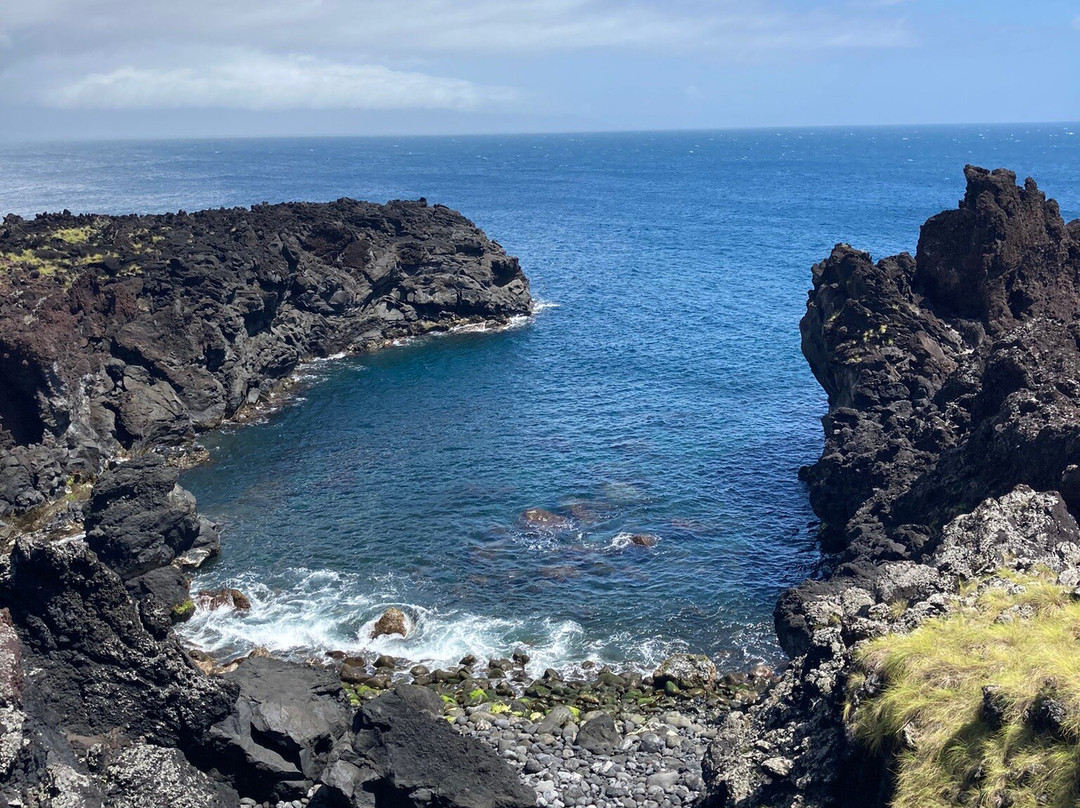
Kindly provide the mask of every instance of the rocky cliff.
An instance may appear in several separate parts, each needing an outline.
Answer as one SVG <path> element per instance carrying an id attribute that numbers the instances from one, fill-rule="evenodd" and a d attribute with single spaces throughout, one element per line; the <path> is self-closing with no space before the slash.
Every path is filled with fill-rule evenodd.
<path id="1" fill-rule="evenodd" d="M 30 221 L 8 216 L 0 230 L 0 515 L 8 516 L 7 545 L 0 540 L 0 806 L 228 808 L 261 802 L 339 806 L 418 805 L 505 808 L 530 805 L 535 796 L 490 748 L 453 732 L 441 717 L 441 706 L 405 687 L 369 702 L 358 716 L 334 670 L 253 656 L 222 675 L 208 675 L 178 642 L 170 626 L 191 604 L 185 572 L 219 551 L 217 530 L 197 514 L 194 498 L 177 485 L 178 470 L 162 454 L 261 400 L 306 358 L 376 348 L 390 339 L 479 321 L 501 323 L 532 311 L 528 283 L 517 262 L 458 213 L 422 201 L 378 205 L 343 200 L 330 204 L 293 204 L 184 214 L 121 217 L 45 215 Z"/>
<path id="2" fill-rule="evenodd" d="M 957 209 L 932 217 L 923 225 L 915 257 L 904 254 L 873 262 L 868 254 L 840 244 L 813 271 L 813 285 L 802 324 L 803 352 L 829 400 L 823 457 L 804 472 L 813 506 L 822 521 L 823 564 L 819 577 L 783 595 L 775 612 L 777 635 L 793 661 L 779 685 L 757 708 L 732 714 L 706 760 L 711 804 L 719 806 L 867 806 L 884 803 L 890 792 L 888 760 L 867 753 L 855 740 L 844 716 L 854 697 L 853 650 L 866 640 L 894 631 L 906 631 L 953 608 L 953 595 L 998 569 L 1047 569 L 1074 587 L 1080 558 L 1075 517 L 1080 508 L 1080 221 L 1063 222 L 1058 207 L 1029 179 L 1020 187 L 1013 172 L 966 167 L 967 189 Z"/>
<path id="3" fill-rule="evenodd" d="M 107 458 L 123 451 L 180 443 L 261 400 L 304 359 L 373 348 L 392 338 L 483 320 L 500 321 L 531 311 L 528 282 L 516 261 L 457 212 L 421 201 L 377 205 L 346 199 L 327 204 L 288 204 L 149 216 L 102 216 L 42 215 L 29 222 L 9 215 L 0 227 L 0 515 L 22 512 L 60 495 L 71 476 L 97 473 Z"/>

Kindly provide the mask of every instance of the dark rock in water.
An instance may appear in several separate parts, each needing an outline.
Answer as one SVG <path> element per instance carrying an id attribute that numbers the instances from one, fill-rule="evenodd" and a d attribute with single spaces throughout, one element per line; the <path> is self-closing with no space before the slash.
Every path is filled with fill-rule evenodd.
<path id="1" fill-rule="evenodd" d="M 395 607 L 390 607 L 381 615 L 372 628 L 371 635 L 372 640 L 384 635 L 396 634 L 406 638 L 408 632 L 408 623 L 405 613 Z"/>
<path id="2" fill-rule="evenodd" d="M 212 611 L 225 608 L 243 612 L 250 611 L 252 605 L 248 597 L 238 590 L 233 588 L 221 588 L 216 590 L 202 590 L 195 595 L 195 603 L 202 608 Z"/>
<path id="3" fill-rule="evenodd" d="M 99 558 L 127 580 L 169 564 L 201 542 L 207 542 L 206 532 L 214 533 L 212 542 L 217 542 L 216 532 L 197 514 L 195 498 L 177 484 L 179 470 L 165 464 L 161 457 L 151 454 L 123 463 L 118 463 L 101 474 L 93 489 L 86 517 L 87 542 Z"/>
<path id="4" fill-rule="evenodd" d="M 658 544 L 658 539 L 655 535 L 639 533 L 630 536 L 629 541 L 631 545 L 648 548 L 654 547 Z"/>
<path id="5" fill-rule="evenodd" d="M 366 704 L 354 721 L 352 733 L 337 744 L 311 805 L 338 808 L 373 808 L 377 805 L 396 806 L 440 806 L 444 808 L 515 808 L 535 805 L 535 793 L 520 781 L 515 771 L 479 740 L 459 735 L 442 719 L 442 702 L 436 694 L 425 688 L 401 685 Z"/>
<path id="6" fill-rule="evenodd" d="M 0 227 L 0 452 L 0 513 L 25 510 L 59 494 L 70 473 L 95 471 L 120 450 L 180 442 L 257 402 L 304 359 L 378 346 L 387 339 L 479 320 L 502 321 L 532 311 L 527 281 L 516 262 L 464 217 L 442 206 L 396 201 L 382 206 L 344 199 L 326 204 L 297 203 L 150 216 L 102 216 L 42 215 L 31 221 L 9 215 Z"/>
<path id="7" fill-rule="evenodd" d="M 271 658 L 249 657 L 222 678 L 239 691 L 228 715 L 209 729 L 209 751 L 204 762 L 232 782 L 239 791 L 261 800 L 290 800 L 304 797 L 316 778 L 321 775 L 333 743 L 349 726 L 350 714 L 338 679 L 331 671 L 299 665 Z"/>

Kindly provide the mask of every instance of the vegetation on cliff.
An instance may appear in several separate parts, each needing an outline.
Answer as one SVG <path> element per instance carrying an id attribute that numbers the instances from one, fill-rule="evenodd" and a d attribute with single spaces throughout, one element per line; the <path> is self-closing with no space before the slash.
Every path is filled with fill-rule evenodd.
<path id="1" fill-rule="evenodd" d="M 948 614 L 931 620 L 907 635 L 891 634 L 869 642 L 857 654 L 859 665 L 868 676 L 884 684 L 879 693 L 855 708 L 852 717 L 857 734 L 875 750 L 895 752 L 895 808 L 931 808 L 962 805 L 1023 808 L 1076 806 L 1080 801 L 1080 661 L 1075 649 L 1080 633 L 1080 602 L 1073 590 L 1043 576 L 1002 573 Z"/>

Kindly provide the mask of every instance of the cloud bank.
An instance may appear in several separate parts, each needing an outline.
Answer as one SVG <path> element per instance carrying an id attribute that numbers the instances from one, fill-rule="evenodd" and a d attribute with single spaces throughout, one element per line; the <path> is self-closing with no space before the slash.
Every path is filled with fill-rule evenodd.
<path id="1" fill-rule="evenodd" d="M 417 72 L 396 71 L 379 65 L 359 65 L 330 62 L 303 55 L 278 56 L 256 52 L 239 52 L 218 63 L 168 69 L 125 66 L 106 72 L 90 73 L 48 91 L 43 98 L 46 105 L 61 108 L 134 109 L 197 108 L 230 108 L 251 110 L 314 109 L 435 109 L 465 111 L 512 102 L 518 95 L 509 88 L 478 85 L 465 80 L 439 77 Z"/>

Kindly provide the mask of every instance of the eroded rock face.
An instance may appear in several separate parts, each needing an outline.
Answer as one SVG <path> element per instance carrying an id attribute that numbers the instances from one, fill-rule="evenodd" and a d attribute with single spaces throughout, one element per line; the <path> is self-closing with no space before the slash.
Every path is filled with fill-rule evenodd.
<path id="1" fill-rule="evenodd" d="M 377 205 L 345 199 L 326 204 L 290 204 L 152 216 L 125 217 L 45 215 L 29 221 L 9 215 L 0 226 L 0 513 L 21 512 L 57 495 L 72 472 L 96 472 L 116 451 L 180 442 L 259 401 L 303 359 L 376 346 L 388 338 L 421 333 L 470 319 L 501 320 L 531 311 L 528 282 L 516 262 L 459 213 L 420 201 Z"/>
<path id="2" fill-rule="evenodd" d="M 197 514 L 195 497 L 177 484 L 179 470 L 165 463 L 159 455 L 149 454 L 123 463 L 118 463 L 105 470 L 95 483 L 87 511 L 85 524 L 88 543 L 100 559 L 127 581 L 170 564 L 196 547 L 204 547 L 212 554 L 217 552 L 219 545 L 218 530 Z"/>
<path id="3" fill-rule="evenodd" d="M 868 255 L 841 244 L 813 270 L 813 287 L 801 326 L 804 355 L 829 398 L 822 459 L 804 471 L 813 507 L 822 520 L 823 575 L 784 594 L 774 611 L 778 638 L 794 661 L 758 706 L 730 714 L 704 763 L 710 805 L 730 807 L 884 806 L 890 786 L 886 763 L 854 745 L 842 717 L 854 646 L 888 631 L 906 631 L 949 609 L 960 582 L 1003 567 L 1021 570 L 1044 565 L 1070 586 L 1080 566 L 1080 535 L 1074 518 L 1080 453 L 1080 222 L 1064 224 L 1055 205 L 1029 180 L 1020 188 L 1013 173 L 966 167 L 967 191 L 958 208 L 931 218 L 923 227 L 916 257 L 900 255 L 873 263 Z"/>
<path id="4" fill-rule="evenodd" d="M 823 457 L 806 472 L 814 508 L 825 522 L 825 550 L 840 553 L 843 560 L 911 558 L 932 549 L 933 536 L 949 519 L 1023 482 L 1039 490 L 1058 489 L 1067 466 L 1080 456 L 1080 351 L 1077 347 L 1080 267 L 1080 222 L 1066 227 L 1056 207 L 1029 179 L 1021 190 L 1012 172 L 967 167 L 968 188 L 958 210 L 936 215 L 923 226 L 916 260 L 904 254 L 873 263 L 868 255 L 842 245 L 813 270 L 814 286 L 801 327 L 804 354 L 829 397 Z"/>
<path id="5" fill-rule="evenodd" d="M 234 698 L 230 684 L 206 677 L 195 669 L 170 633 L 168 621 L 157 611 L 142 611 L 119 577 L 80 540 L 52 541 L 19 539 L 10 557 L 10 569 L 0 582 L 0 606 L 7 608 L 21 644 L 25 670 L 34 671 L 26 680 L 26 691 L 50 705 L 67 731 L 90 736 L 116 731 L 129 738 L 144 738 L 154 743 L 189 748 L 198 743 L 210 725 L 227 713 Z"/>
<path id="6" fill-rule="evenodd" d="M 238 796 L 193 767 L 184 756 L 200 749 L 209 724 L 226 714 L 233 697 L 230 684 L 205 677 L 193 667 L 170 634 L 159 610 L 143 611 L 121 579 L 80 540 L 53 542 L 25 537 L 18 542 L 0 576 L 0 803 L 32 806 L 75 805 L 84 807 L 162 804 L 222 806 L 237 804 Z"/>

